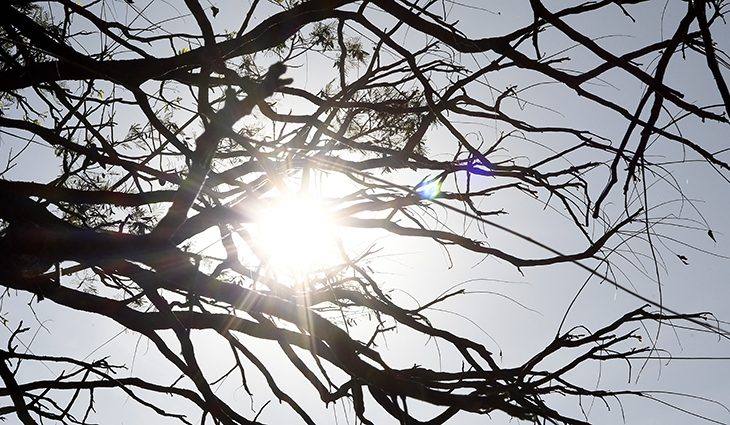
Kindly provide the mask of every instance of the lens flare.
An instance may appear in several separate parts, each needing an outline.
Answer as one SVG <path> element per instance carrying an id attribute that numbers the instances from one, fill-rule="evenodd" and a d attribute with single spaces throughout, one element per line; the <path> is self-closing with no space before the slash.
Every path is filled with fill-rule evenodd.
<path id="1" fill-rule="evenodd" d="M 442 182 L 441 180 L 431 180 L 429 181 L 425 181 L 420 184 L 416 186 L 416 190 L 419 195 L 425 199 L 431 200 L 436 198 L 441 192 Z"/>

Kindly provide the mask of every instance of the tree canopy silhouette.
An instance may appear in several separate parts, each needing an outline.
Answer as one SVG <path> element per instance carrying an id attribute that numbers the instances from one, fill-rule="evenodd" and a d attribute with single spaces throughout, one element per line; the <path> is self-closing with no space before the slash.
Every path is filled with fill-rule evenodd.
<path id="1" fill-rule="evenodd" d="M 0 4 L 0 146 L 7 155 L 0 176 L 0 280 L 5 308 L 21 309 L 17 293 L 32 296 L 23 310 L 37 312 L 57 305 L 56 318 L 73 334 L 75 320 L 116 322 L 156 353 L 158 366 L 178 377 L 130 368 L 127 358 L 84 356 L 96 347 L 44 346 L 42 334 L 22 341 L 45 323 L 4 322 L 12 331 L 0 355 L 0 414 L 25 423 L 97 423 L 99 414 L 110 414 L 100 394 L 125 397 L 163 419 L 185 423 L 255 424 L 277 422 L 276 409 L 294 412 L 301 423 L 320 423 L 308 391 L 324 406 L 345 406 L 344 415 L 362 423 L 440 424 L 495 412 L 533 423 L 589 424 L 592 417 L 575 409 L 587 400 L 650 395 L 630 388 L 597 387 L 577 373 L 584 365 L 620 359 L 632 365 L 665 355 L 656 341 L 661 328 L 730 336 L 719 319 L 663 302 L 664 269 L 670 260 L 690 261 L 673 243 L 684 237 L 716 239 L 716 232 L 675 177 L 698 164 L 729 182 L 728 148 L 718 135 L 727 132 L 730 107 L 723 0 L 670 2 L 631 0 L 568 2 L 532 0 L 518 4 L 440 0 L 253 0 L 248 2 L 7 0 Z M 495 341 L 464 336 L 457 325 L 431 320 L 437 308 L 458 309 L 458 301 L 478 290 L 457 285 L 415 305 L 385 281 L 376 260 L 383 244 L 416 243 L 441 247 L 449 260 L 466 255 L 512 267 L 518 273 L 568 264 L 588 278 L 585 285 L 608 284 L 637 307 L 623 315 L 597 314 L 572 327 L 565 321 L 549 344 L 516 363 L 502 356 Z M 421 336 L 445 357 L 442 365 L 422 365 L 412 352 L 389 354 L 386 343 L 401 337 L 400 330 Z M 330 238 L 306 219 L 302 198 L 316 203 L 335 235 Z M 277 218 L 268 227 L 282 227 L 283 240 L 268 248 L 263 223 L 269 215 Z M 635 286 L 634 275 L 656 282 L 659 292 Z M 294 241 L 296 231 L 312 226 L 305 243 Z M 555 395 L 567 395 L 574 409 L 555 403 Z M 571 309 L 577 296 L 551 309 Z M 259 404 L 240 403 L 241 390 Z M 305 260 L 292 266 L 282 253 Z M 282 204 L 289 215 L 271 212 Z M 51 365 L 52 378 L 38 372 Z M 213 377 L 212 366 L 226 371 Z"/>

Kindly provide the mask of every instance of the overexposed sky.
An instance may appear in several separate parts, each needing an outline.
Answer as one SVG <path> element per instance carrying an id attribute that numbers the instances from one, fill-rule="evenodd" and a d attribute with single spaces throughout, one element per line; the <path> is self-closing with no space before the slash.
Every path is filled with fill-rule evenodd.
<path id="1" fill-rule="evenodd" d="M 505 368 L 518 366 L 548 344 L 555 336 L 565 311 L 590 274 L 575 264 L 523 269 L 455 247 L 446 252 L 433 241 L 343 229 L 343 243 L 355 255 L 372 243 L 382 251 L 368 263 L 395 301 L 409 308 L 428 301 L 456 285 L 473 293 L 448 300 L 426 313 L 433 324 L 485 345 Z M 674 144 L 662 139 L 653 142 L 648 155 L 652 161 L 666 162 L 665 174 L 647 177 L 653 216 L 667 218 L 656 231 L 666 237 L 657 241 L 661 295 L 647 244 L 635 240 L 617 249 L 609 276 L 624 286 L 680 312 L 710 311 L 720 320 L 730 320 L 728 277 L 730 237 L 728 186 L 722 175 Z M 626 362 L 618 361 L 576 369 L 570 376 L 587 387 L 665 391 L 654 395 L 663 402 L 628 397 L 607 402 L 584 400 L 582 408 L 596 424 L 621 423 L 623 405 L 627 423 L 668 423 L 701 424 L 709 422 L 672 408 L 686 409 L 722 423 L 730 423 L 730 412 L 708 401 L 668 393 L 679 392 L 707 398 L 730 405 L 730 359 L 633 362 L 630 378 Z M 152 345 L 113 322 L 42 302 L 29 307 L 27 295 L 11 293 L 3 298 L 2 312 L 12 330 L 21 320 L 32 329 L 20 338 L 35 353 L 99 358 L 106 356 L 129 367 L 118 374 L 152 376 L 157 383 L 171 384 L 179 375 L 165 363 Z M 506 99 L 502 109 L 534 125 L 568 126 L 589 130 L 617 145 L 627 125 L 616 113 L 593 105 L 564 88 L 526 71 L 505 70 L 470 85 L 470 95 L 491 104 L 500 91 L 515 84 L 519 99 Z M 651 1 L 638 5 L 625 5 L 636 24 L 617 7 L 567 22 L 616 54 L 669 37 L 686 3 Z M 585 241 L 566 217 L 544 204 L 549 196 L 540 192 L 538 200 L 516 191 L 485 198 L 489 209 L 504 209 L 510 214 L 487 219 L 520 232 L 565 253 L 584 249 Z M 469 37 L 480 38 L 502 35 L 533 20 L 528 1 L 443 1 L 447 18 Z M 600 328 L 643 303 L 594 276 L 581 292 L 566 319 L 563 330 L 576 325 Z M 293 369 L 276 345 L 246 338 L 247 347 L 280 368 L 269 369 L 287 391 L 303 403 L 318 423 L 353 422 L 352 406 L 338 404 L 326 410 L 313 389 Z M 400 327 L 378 343 L 385 359 L 395 367 L 421 366 L 458 370 L 461 366 L 451 349 Z M 679 54 L 672 59 L 667 78 L 669 84 L 683 89 L 687 102 L 705 105 L 721 102 L 702 58 L 688 50 L 684 61 Z M 552 254 L 493 227 L 474 223 L 433 203 L 433 212 L 449 228 L 521 257 L 544 257 Z M 658 343 L 675 357 L 730 357 L 729 342 L 715 336 L 663 327 Z M 489 158 L 493 163 L 513 156 L 520 165 L 529 165 L 576 142 L 558 134 L 516 134 L 503 144 L 508 150 Z M 100 390 L 96 394 L 98 423 L 111 424 L 168 423 L 119 393 Z M 58 174 L 50 148 L 34 142 L 3 178 L 47 182 Z M 330 59 L 314 54 L 291 61 L 292 85 L 316 92 L 338 75 Z M 256 412 L 271 398 L 259 373 L 252 368 L 247 376 L 255 397 L 251 401 L 237 378 L 229 377 L 215 391 L 226 400 L 233 400 L 249 418 L 248 405 Z M 620 71 L 610 71 L 589 89 L 633 111 L 644 89 Z M 550 29 L 541 35 L 540 49 L 545 55 L 570 56 L 571 60 L 560 64 L 567 70 L 589 70 L 597 61 L 590 53 Z M 211 332 L 194 332 L 208 380 L 215 380 L 231 366 L 230 350 Z M 727 125 L 681 119 L 678 131 L 713 152 L 727 148 Z M 483 140 L 488 145 L 510 128 L 502 123 L 459 118 L 454 121 L 471 142 Z M 237 30 L 247 8 L 239 2 L 210 2 L 221 11 L 212 21 L 218 30 Z M 183 3 L 135 1 L 133 5 L 152 21 L 187 13 Z M 442 126 L 427 134 L 430 155 L 441 160 L 452 157 L 455 140 Z M 290 408 L 273 401 L 258 418 L 265 423 L 286 423 L 297 418 Z M 402 28 L 394 38 L 411 50 L 430 40 L 418 31 Z M 453 424 L 514 423 L 498 412 L 488 418 L 460 413 Z M 379 177 L 412 186 L 431 175 L 421 171 L 384 174 Z M 281 113 L 303 114 L 311 111 L 311 105 L 279 96 L 276 108 Z M 576 398 L 550 396 L 548 404 L 569 415 L 581 415 Z M 51 379 L 62 371 L 58 366 L 21 368 L 20 377 Z M 618 221 L 624 208 L 619 182 L 604 209 Z M 106 13 L 124 23 L 132 14 L 126 2 L 106 2 Z M 463 54 L 456 59 L 471 70 L 495 57 Z M 137 118 L 132 111 L 118 115 L 118 134 L 124 135 Z M 2 133 L 0 156 L 16 151 L 23 145 Z M 366 338 L 374 323 L 363 314 L 352 333 Z M 168 23 L 175 30 L 198 31 L 190 16 Z M 719 23 L 714 36 L 721 48 L 730 37 L 727 26 Z M 485 188 L 505 181 L 491 177 L 474 177 L 473 186 Z M 590 182 L 603 182 L 609 177 L 605 166 L 586 175 Z M 396 22 L 371 9 L 367 14 L 387 29 Z M 544 2 L 552 11 L 579 2 Z M 263 6 L 251 24 L 260 22 L 274 6 Z M 171 55 L 171 48 L 159 45 L 153 47 L 159 55 Z M 373 417 L 376 424 L 395 423 L 384 415 Z M 592 159 L 580 152 L 569 157 L 576 162 Z M 595 183 L 591 195 L 596 198 L 604 185 Z M 424 411 L 418 417 L 426 418 L 432 408 L 413 404 Z M 706 236 L 705 220 L 718 242 Z M 274 57 L 261 57 L 261 67 L 273 62 Z M 343 183 L 321 180 L 326 189 Z M 203 131 L 197 123 L 191 126 L 191 135 Z M 191 406 L 179 405 L 176 410 L 194 412 Z M 598 261 L 584 261 L 585 266 L 597 267 Z M 447 179 L 446 188 L 454 189 L 456 182 Z M 526 42 L 520 51 L 529 52 L 532 44 Z M 642 58 L 651 69 L 653 56 Z M 190 115 L 184 114 L 175 120 L 181 124 Z M 604 230 L 591 224 L 588 233 Z M 633 210 L 642 201 L 633 196 Z M 596 160 L 608 160 L 603 152 Z M 675 216 L 693 221 L 674 221 Z M 686 256 L 687 265 L 677 255 Z"/>

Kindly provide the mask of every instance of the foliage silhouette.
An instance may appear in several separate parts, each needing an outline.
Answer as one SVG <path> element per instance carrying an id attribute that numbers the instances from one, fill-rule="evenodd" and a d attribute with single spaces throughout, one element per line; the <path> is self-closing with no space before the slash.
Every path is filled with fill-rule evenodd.
<path id="1" fill-rule="evenodd" d="M 175 370 L 180 378 L 163 383 L 153 374 L 138 376 L 115 358 L 93 360 L 44 347 L 37 354 L 17 344 L 26 328 L 18 325 L 0 356 L 2 414 L 25 423 L 95 423 L 95 393 L 112 390 L 160 416 L 185 423 L 209 419 L 222 424 L 267 423 L 268 402 L 253 412 L 216 388 L 223 379 L 236 380 L 253 398 L 283 402 L 304 423 L 318 423 L 310 402 L 299 401 L 294 385 L 277 378 L 282 369 L 301 376 L 325 405 L 344 403 L 362 424 L 381 423 L 384 414 L 401 423 L 442 424 L 461 414 L 488 415 L 496 411 L 527 422 L 581 424 L 591 420 L 551 405 L 551 395 L 569 395 L 577 407 L 583 398 L 655 397 L 637 390 L 593 388 L 573 373 L 585 364 L 622 358 L 631 365 L 662 357 L 651 324 L 729 335 L 709 314 L 690 314 L 636 289 L 621 269 L 634 266 L 659 284 L 668 253 L 690 261 L 663 243 L 665 224 L 715 238 L 712 228 L 673 180 L 673 170 L 697 159 L 728 180 L 727 152 L 701 137 L 704 126 L 727 128 L 730 97 L 722 38 L 714 35 L 727 10 L 726 2 L 693 0 L 664 6 L 662 2 L 629 0 L 584 2 L 570 6 L 537 0 L 507 8 L 523 19 L 499 16 L 477 2 L 390 0 L 256 0 L 237 6 L 191 0 L 177 3 L 51 0 L 47 2 L 8 0 L 0 5 L 0 129 L 6 146 L 26 146 L 10 152 L 0 182 L 0 280 L 7 300 L 15 292 L 32 294 L 34 309 L 54 304 L 98 321 L 102 315 L 149 342 L 161 356 L 160 367 Z M 338 182 L 337 190 L 324 196 L 324 204 L 338 229 L 361 229 L 442 246 L 448 255 L 476 254 L 524 269 L 570 263 L 630 296 L 640 307 L 600 327 L 579 326 L 559 332 L 550 344 L 517 367 L 506 367 L 490 341 L 475 341 L 429 320 L 429 311 L 472 291 L 457 287 L 412 309 L 399 301 L 370 262 L 378 247 L 352 251 L 343 230 L 338 260 L 292 273 L 273 269 L 256 238 L 260 211 L 284 198 L 312 191 L 319 179 Z M 395 366 L 376 342 L 398 326 L 453 348 L 453 356 L 443 368 Z M 635 28 L 661 21 L 665 36 L 620 44 L 585 29 L 604 20 Z M 227 375 L 211 379 L 202 332 L 211 330 L 228 353 Z M 37 145 L 52 149 L 52 178 L 36 177 L 40 161 L 28 152 Z M 474 28 L 451 17 L 459 11 L 478 15 L 492 23 Z M 517 226 L 508 216 L 519 208 L 545 224 Z M 33 373 L 42 364 L 60 365 L 63 371 L 50 380 Z M 256 352 L 259 339 L 273 343 L 284 361 Z M 553 219 L 570 228 L 551 236 L 542 231 Z M 704 71 L 681 80 L 680 62 Z M 265 386 L 248 385 L 253 374 L 262 375 Z M 680 14 L 678 20 L 663 16 L 662 6 Z M 216 255 L 194 248 L 202 243 L 214 246 Z M 632 88 L 616 95 L 613 85 Z M 712 88 L 701 93 L 692 82 Z"/>

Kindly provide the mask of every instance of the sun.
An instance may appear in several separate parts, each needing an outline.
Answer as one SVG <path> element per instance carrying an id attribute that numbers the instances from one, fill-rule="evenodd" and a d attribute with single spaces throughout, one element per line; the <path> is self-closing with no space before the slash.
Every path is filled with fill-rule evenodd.
<path id="1" fill-rule="evenodd" d="M 303 195 L 294 195 L 271 200 L 258 210 L 254 237 L 258 252 L 261 257 L 262 264 L 279 275 L 284 274 L 300 276 L 328 267 L 340 261 L 339 239 L 337 229 L 333 222 L 326 204 L 321 199 Z"/>

